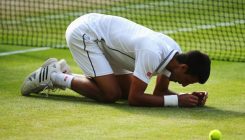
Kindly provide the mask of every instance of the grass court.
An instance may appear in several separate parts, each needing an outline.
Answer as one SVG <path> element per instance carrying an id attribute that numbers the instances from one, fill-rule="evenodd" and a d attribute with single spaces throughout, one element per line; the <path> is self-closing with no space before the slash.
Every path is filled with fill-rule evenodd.
<path id="1" fill-rule="evenodd" d="M 244 44 L 245 25 L 243 0 L 225 0 L 221 1 L 203 0 L 198 1 L 192 0 L 143 0 L 125 0 L 121 1 L 101 0 L 91 0 L 86 3 L 75 0 L 44 1 L 40 0 L 23 1 L 11 0 L 2 0 L 0 8 L 2 14 L 0 18 L 0 103 L 0 140 L 82 140 L 133 140 L 137 139 L 142 140 L 208 140 L 208 135 L 211 130 L 218 129 L 223 133 L 223 140 L 245 140 L 245 71 L 244 58 L 245 50 Z M 125 17 L 154 30 L 168 34 L 178 42 L 184 51 L 197 49 L 207 53 L 213 58 L 210 78 L 205 85 L 194 84 L 184 88 L 175 83 L 170 83 L 170 89 L 179 92 L 187 92 L 204 90 L 209 92 L 209 97 L 205 106 L 198 108 L 188 108 L 168 107 L 164 108 L 134 107 L 129 106 L 126 100 L 121 100 L 114 104 L 102 104 L 81 96 L 70 90 L 50 92 L 48 96 L 31 94 L 28 98 L 20 95 L 20 87 L 25 77 L 40 66 L 49 57 L 65 58 L 74 73 L 82 74 L 81 70 L 76 66 L 68 49 L 54 49 L 54 47 L 66 47 L 64 36 L 66 28 L 72 20 L 81 15 L 90 12 L 96 12 L 116 15 Z M 19 53 L 12 55 L 1 56 L 4 53 L 27 50 L 43 46 L 52 47 L 47 50 L 33 52 Z M 146 92 L 150 94 L 154 89 L 155 78 L 153 78 Z M 218 60 L 230 60 L 228 61 L 216 61 Z"/>
<path id="2" fill-rule="evenodd" d="M 101 104 L 72 92 L 71 90 L 50 92 L 48 98 L 44 95 L 36 95 L 34 94 L 29 97 L 20 96 L 20 87 L 26 75 L 38 67 L 49 57 L 65 58 L 70 65 L 73 72 L 82 74 L 81 70 L 78 68 L 72 59 L 70 52 L 66 49 L 50 49 L 43 51 L 33 52 L 4 56 L 0 56 L 0 75 L 1 79 L 0 86 L 0 139 L 5 140 L 9 140 L 16 139 L 21 140 L 34 139 L 38 140 L 47 139 L 67 140 L 68 139 L 102 139 L 106 140 L 111 139 L 119 140 L 130 139 L 143 139 L 147 140 L 152 139 L 185 140 L 207 140 L 209 132 L 213 129 L 219 129 L 223 135 L 223 140 L 243 140 L 245 137 L 245 94 L 244 89 L 245 75 L 244 71 L 245 67 L 244 63 L 234 62 L 212 61 L 212 69 L 210 78 L 205 85 L 196 84 L 184 88 L 177 84 L 171 82 L 170 89 L 177 91 L 188 92 L 198 90 L 206 90 L 210 93 L 205 107 L 197 108 L 166 108 L 132 107 L 128 105 L 126 100 L 122 100 L 114 104 Z M 6 46 L 0 45 L 0 52 L 7 52 L 17 50 L 23 50 L 30 49 L 33 47 Z M 147 90 L 149 94 L 153 90 L 155 78 L 153 78 Z"/>

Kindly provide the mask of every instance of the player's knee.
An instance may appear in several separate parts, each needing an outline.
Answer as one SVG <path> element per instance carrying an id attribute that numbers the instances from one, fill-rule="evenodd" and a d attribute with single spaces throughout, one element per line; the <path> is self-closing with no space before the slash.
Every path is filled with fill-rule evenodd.
<path id="1" fill-rule="evenodd" d="M 121 97 L 121 91 L 117 91 L 115 92 L 110 92 L 106 94 L 105 94 L 104 98 L 104 102 L 109 103 L 113 103 L 120 99 Z"/>

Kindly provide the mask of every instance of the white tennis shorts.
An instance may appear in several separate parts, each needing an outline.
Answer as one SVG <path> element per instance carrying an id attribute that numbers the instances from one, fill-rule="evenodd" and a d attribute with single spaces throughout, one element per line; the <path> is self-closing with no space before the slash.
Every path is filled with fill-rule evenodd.
<path id="1" fill-rule="evenodd" d="M 73 58 L 78 65 L 83 71 L 86 76 L 93 77 L 101 76 L 111 74 L 119 75 L 128 74 L 132 73 L 132 72 L 122 68 L 119 63 L 114 62 L 112 58 L 111 60 L 109 54 L 107 57 L 106 53 L 101 46 L 104 43 L 99 43 L 94 33 L 92 33 L 82 19 L 79 18 L 71 23 L 68 27 L 66 31 L 66 38 L 67 44 L 72 54 Z"/>

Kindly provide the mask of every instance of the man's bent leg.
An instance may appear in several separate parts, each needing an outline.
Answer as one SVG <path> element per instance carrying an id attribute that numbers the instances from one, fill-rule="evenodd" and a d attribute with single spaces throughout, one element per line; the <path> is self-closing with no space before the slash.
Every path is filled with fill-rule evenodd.
<path id="1" fill-rule="evenodd" d="M 97 101 L 106 102 L 114 102 L 121 98 L 122 93 L 120 87 L 116 78 L 114 74 L 108 74 L 110 75 L 101 76 L 93 78 L 83 76 L 75 77 L 73 79 L 71 85 L 71 89 L 84 96 L 88 97 Z"/>
<path id="2" fill-rule="evenodd" d="M 132 74 L 125 74 L 121 75 L 116 75 L 117 80 L 120 86 L 122 93 L 122 94 L 121 98 L 124 99 L 128 99 L 129 92 L 132 79 Z"/>

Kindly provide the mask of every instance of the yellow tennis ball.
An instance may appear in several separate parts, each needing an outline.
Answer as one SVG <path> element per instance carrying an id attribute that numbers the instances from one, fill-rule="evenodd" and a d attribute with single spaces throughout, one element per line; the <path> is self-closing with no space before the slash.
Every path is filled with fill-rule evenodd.
<path id="1" fill-rule="evenodd" d="M 221 132 L 217 129 L 210 131 L 209 136 L 209 140 L 221 140 L 221 136 L 222 136 Z"/>

